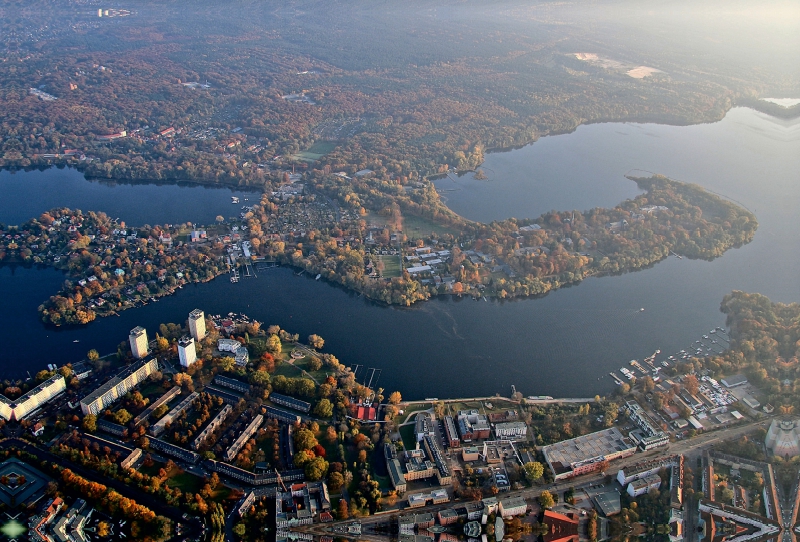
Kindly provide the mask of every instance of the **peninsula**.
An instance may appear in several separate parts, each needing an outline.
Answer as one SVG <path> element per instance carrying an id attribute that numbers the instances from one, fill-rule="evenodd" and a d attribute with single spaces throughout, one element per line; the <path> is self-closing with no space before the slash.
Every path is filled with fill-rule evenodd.
<path id="1" fill-rule="evenodd" d="M 190 224 L 134 228 L 114 221 L 102 213 L 55 209 L 19 226 L 0 226 L 0 261 L 54 266 L 70 273 L 64 287 L 38 308 L 44 322 L 55 324 L 84 324 L 175 292 L 183 284 L 210 280 L 224 273 L 231 273 L 231 280 L 238 280 L 240 272 L 250 273 L 257 265 L 288 264 L 387 304 L 408 305 L 438 295 L 509 298 L 540 295 L 591 276 L 639 270 L 670 256 L 711 259 L 751 241 L 757 228 L 756 216 L 738 205 L 694 185 L 677 182 L 663 177 L 631 178 L 646 192 L 613 208 L 547 213 L 535 219 L 509 220 L 487 224 L 470 222 L 450 212 L 437 200 L 443 212 L 427 219 L 404 210 L 411 204 L 402 196 L 386 208 L 367 213 L 355 195 L 344 209 L 330 199 L 340 189 L 334 174 L 312 183 L 289 183 L 276 191 L 263 195 L 259 204 L 244 207 L 238 219 L 202 227 Z M 355 185 L 376 198 L 382 183 L 363 179 Z M 412 221 L 425 224 L 431 233 L 423 236 L 403 229 L 403 224 Z"/>

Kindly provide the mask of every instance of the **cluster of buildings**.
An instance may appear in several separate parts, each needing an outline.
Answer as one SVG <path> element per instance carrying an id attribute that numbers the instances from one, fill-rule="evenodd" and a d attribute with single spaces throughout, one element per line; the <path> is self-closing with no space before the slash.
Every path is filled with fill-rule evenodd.
<path id="1" fill-rule="evenodd" d="M 619 470 L 616 479 L 625 490 L 632 498 L 645 494 L 654 489 L 658 490 L 661 486 L 662 480 L 660 474 L 664 471 L 668 471 L 670 484 L 671 496 L 670 506 L 679 510 L 683 504 L 683 481 L 684 459 L 682 455 L 674 455 L 666 457 L 643 461 L 626 468 Z"/>
<path id="2" fill-rule="evenodd" d="M 229 352 L 234 355 L 235 361 L 238 366 L 246 366 L 249 361 L 249 354 L 247 348 L 240 342 L 236 340 L 223 338 L 218 340 L 217 349 L 221 352 Z"/>
<path id="3" fill-rule="evenodd" d="M 442 269 L 447 261 L 451 256 L 451 251 L 448 250 L 434 251 L 428 246 L 424 247 L 414 248 L 412 254 L 405 256 L 404 261 L 411 266 L 405 269 L 412 276 L 428 273 L 434 274 Z"/>
<path id="4" fill-rule="evenodd" d="M 84 531 L 93 510 L 83 499 L 77 499 L 73 505 L 67 508 L 61 498 L 55 497 L 41 513 L 33 517 L 29 523 L 29 539 L 36 542 L 84 542 L 90 539 Z"/>
<path id="5" fill-rule="evenodd" d="M 192 408 L 195 400 L 199 397 L 199 392 L 193 392 L 187 396 L 166 414 L 154 424 L 150 426 L 149 431 L 151 435 L 157 437 L 163 433 L 169 425 L 185 412 Z"/>
<path id="6" fill-rule="evenodd" d="M 225 452 L 225 458 L 229 461 L 233 461 L 249 439 L 257 432 L 264 420 L 264 416 L 258 413 L 254 418 Z"/>
<path id="7" fill-rule="evenodd" d="M 729 411 L 729 406 L 740 400 L 729 390 L 747 383 L 747 379 L 742 375 L 735 375 L 718 381 L 707 376 L 703 376 L 696 394 L 690 393 L 685 387 L 672 397 L 673 405 L 665 404 L 661 410 L 669 418 L 676 429 L 681 430 L 689 428 L 702 431 L 705 427 L 701 421 L 713 416 L 719 424 L 742 419 L 742 414 L 736 410 Z M 752 409 L 757 409 L 761 405 L 751 396 L 745 393 L 740 401 Z M 657 384 L 657 388 L 663 391 L 674 387 L 674 382 L 668 379 L 662 384 Z M 685 418 L 680 417 L 683 410 L 688 414 Z"/>
<path id="8" fill-rule="evenodd" d="M 322 521 L 332 521 L 331 506 L 327 485 L 324 481 L 293 484 L 289 487 L 277 488 L 275 498 L 276 526 L 279 530 L 288 528 L 297 525 L 311 524 L 316 518 Z"/>
<path id="9" fill-rule="evenodd" d="M 657 424 L 651 419 L 640 405 L 635 401 L 630 401 L 625 405 L 630 419 L 639 429 L 632 432 L 628 435 L 634 440 L 643 451 L 649 450 L 669 444 L 669 434 L 661 430 Z"/>
<path id="10" fill-rule="evenodd" d="M 398 519 L 400 535 L 412 535 L 416 532 L 423 534 L 437 523 L 443 526 L 451 525 L 460 522 L 477 522 L 486 523 L 489 515 L 494 514 L 503 519 L 526 514 L 529 506 L 521 496 L 510 496 L 505 498 L 490 497 L 477 501 L 460 504 L 440 510 L 436 514 L 430 513 L 412 513 L 400 515 Z M 481 535 L 479 528 L 477 536 Z"/>
<path id="11" fill-rule="evenodd" d="M 422 445 L 413 450 L 406 450 L 400 453 L 394 444 L 384 443 L 384 456 L 392 485 L 397 492 L 402 494 L 406 492 L 408 482 L 427 479 L 435 477 L 440 486 L 447 486 L 453 481 L 449 466 L 442 450 L 435 438 L 429 435 L 424 435 L 421 441 Z"/>
<path id="12" fill-rule="evenodd" d="M 717 452 L 707 452 L 702 456 L 702 473 L 703 497 L 699 503 L 699 528 L 702 532 L 703 539 L 709 542 L 762 542 L 779 539 L 794 539 L 793 524 L 796 519 L 798 503 L 796 495 L 782 501 L 779 494 L 773 469 L 771 464 L 753 461 Z M 763 479 L 763 488 L 758 496 L 763 500 L 763 514 L 748 508 L 753 508 L 749 492 L 737 482 L 742 471 L 760 473 Z M 717 492 L 716 464 L 724 465 L 725 471 L 730 471 L 729 488 L 732 488 L 733 498 L 730 502 L 724 502 L 725 498 Z M 792 522 L 787 522 L 787 516 L 792 518 Z"/>
<path id="13" fill-rule="evenodd" d="M 491 435 L 491 427 L 487 417 L 476 410 L 466 410 L 462 411 L 458 411 L 457 417 L 454 421 L 457 426 L 459 435 L 462 442 L 472 442 L 473 440 L 488 439 Z M 445 420 L 446 432 L 448 424 Z"/>

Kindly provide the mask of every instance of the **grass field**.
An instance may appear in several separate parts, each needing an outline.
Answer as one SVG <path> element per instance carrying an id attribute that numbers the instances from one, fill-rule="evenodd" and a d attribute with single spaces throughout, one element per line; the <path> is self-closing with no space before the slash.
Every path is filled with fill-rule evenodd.
<path id="1" fill-rule="evenodd" d="M 308 149 L 295 154 L 293 158 L 303 161 L 309 162 L 313 162 L 332 151 L 336 146 L 335 142 L 325 141 L 318 141 Z"/>
<path id="2" fill-rule="evenodd" d="M 434 233 L 440 236 L 447 234 L 458 235 L 460 232 L 456 229 L 438 224 L 426 218 L 408 214 L 403 216 L 403 231 L 409 239 L 415 239 L 424 238 Z"/>
<path id="3" fill-rule="evenodd" d="M 382 262 L 384 267 L 381 275 L 385 278 L 397 278 L 402 276 L 402 270 L 401 255 L 379 255 L 378 259 Z"/>
<path id="4" fill-rule="evenodd" d="M 400 427 L 400 432 L 403 442 L 405 449 L 409 450 L 413 450 L 416 446 L 415 425 L 411 424 L 404 426 Z"/>

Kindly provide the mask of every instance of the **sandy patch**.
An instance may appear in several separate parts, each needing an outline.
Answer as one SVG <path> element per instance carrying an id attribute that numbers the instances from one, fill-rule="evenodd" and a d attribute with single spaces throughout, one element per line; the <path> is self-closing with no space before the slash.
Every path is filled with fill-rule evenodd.
<path id="1" fill-rule="evenodd" d="M 607 69 L 615 70 L 619 71 L 624 70 L 626 66 L 620 62 L 612 59 L 601 57 L 593 53 L 574 53 L 575 58 L 592 65 Z"/>
<path id="2" fill-rule="evenodd" d="M 627 75 L 633 78 L 640 79 L 650 76 L 656 73 L 662 73 L 661 70 L 645 66 L 641 66 L 634 68 L 627 71 Z"/>

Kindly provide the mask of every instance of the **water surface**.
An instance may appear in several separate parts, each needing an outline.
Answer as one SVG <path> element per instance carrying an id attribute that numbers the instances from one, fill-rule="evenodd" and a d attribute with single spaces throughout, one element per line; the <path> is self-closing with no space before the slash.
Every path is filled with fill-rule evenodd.
<path id="1" fill-rule="evenodd" d="M 242 205 L 251 205 L 259 201 L 260 193 L 238 191 L 233 189 L 190 184 L 128 183 L 104 180 L 87 180 L 82 173 L 70 168 L 51 168 L 43 171 L 0 171 L 0 222 L 7 224 L 20 224 L 52 208 L 63 207 L 85 210 L 103 211 L 113 218 L 117 218 L 134 226 L 191 222 L 198 224 L 211 224 L 219 214 L 225 218 L 239 215 Z M 240 197 L 240 205 L 232 205 L 231 196 Z"/>
<path id="2" fill-rule="evenodd" d="M 593 278 L 540 299 L 492 302 L 440 298 L 406 309 L 383 307 L 329 284 L 279 268 L 233 285 L 224 277 L 203 285 L 192 285 L 154 304 L 100 320 L 85 327 L 57 330 L 38 324 L 35 307 L 56 290 L 64 275 L 52 270 L 0 267 L 0 339 L 6 347 L 0 351 L 0 369 L 10 374 L 56 362 L 76 361 L 92 346 L 103 352 L 113 351 L 135 325 L 144 325 L 152 335 L 160 322 L 185 320 L 189 310 L 199 307 L 210 313 L 245 312 L 267 324 L 277 324 L 304 337 L 317 332 L 326 340 L 325 350 L 335 354 L 346 364 L 382 368 L 379 386 L 400 390 L 405 398 L 508 394 L 513 383 L 524 395 L 591 396 L 614 389 L 607 373 L 660 348 L 667 354 L 690 346 L 698 337 L 726 321 L 718 308 L 723 296 L 734 289 L 761 292 L 780 302 L 800 301 L 800 231 L 796 225 L 800 188 L 800 122 L 779 121 L 748 109 L 734 109 L 719 123 L 684 127 L 614 123 L 583 126 L 571 134 L 549 137 L 523 149 L 489 155 L 484 168 L 492 180 L 456 179 L 461 190 L 445 193 L 452 208 L 470 219 L 488 221 L 513 216 L 534 216 L 551 209 L 584 209 L 597 205 L 612 205 L 637 193 L 635 185 L 622 176 L 634 168 L 662 173 L 678 179 L 695 182 L 740 202 L 757 214 L 760 226 L 753 242 L 712 262 L 670 258 L 646 270 L 613 277 Z M 191 203 L 208 191 L 179 189 Z M 132 211 L 137 202 L 118 201 L 121 216 Z M 10 211 L 0 202 L 0 221 L 12 222 L 4 216 Z M 76 206 L 91 210 L 96 201 L 88 199 Z"/>

